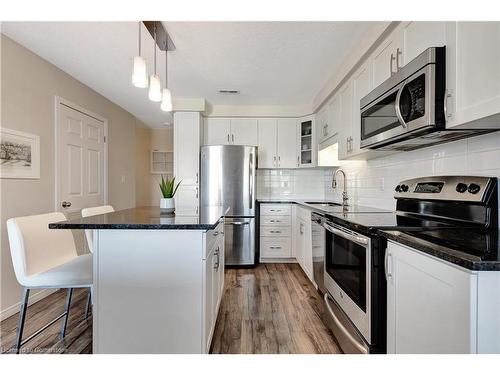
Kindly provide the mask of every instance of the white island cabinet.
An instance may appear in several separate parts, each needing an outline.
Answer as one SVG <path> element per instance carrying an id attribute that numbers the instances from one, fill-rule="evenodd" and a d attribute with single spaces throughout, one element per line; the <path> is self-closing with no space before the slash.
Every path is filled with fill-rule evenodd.
<path id="1" fill-rule="evenodd" d="M 463 268 L 401 244 L 389 241 L 387 246 L 386 263 L 387 293 L 387 353 L 401 353 L 417 354 L 422 353 L 434 354 L 439 353 L 500 353 L 500 272 L 490 271 L 474 271 Z"/>
<path id="2" fill-rule="evenodd" d="M 94 229 L 93 330 L 93 353 L 117 354 L 148 353 L 204 354 L 209 352 L 224 285 L 224 257 L 223 208 L 202 208 L 200 216 L 162 215 L 157 207 L 141 207 L 70 221 L 55 223 L 52 229 Z"/>

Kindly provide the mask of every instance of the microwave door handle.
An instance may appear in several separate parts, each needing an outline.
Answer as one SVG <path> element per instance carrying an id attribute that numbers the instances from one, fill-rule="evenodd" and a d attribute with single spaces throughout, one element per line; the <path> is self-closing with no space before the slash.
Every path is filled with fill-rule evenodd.
<path id="1" fill-rule="evenodd" d="M 403 128 L 407 128 L 407 125 L 403 118 L 400 108 L 400 101 L 402 93 L 406 84 L 406 81 L 402 83 L 402 84 L 398 91 L 395 102 L 395 109 L 396 115 L 400 123 Z"/>
<path id="2" fill-rule="evenodd" d="M 324 223 L 323 225 L 325 229 L 339 236 L 347 239 L 356 243 L 364 246 L 368 245 L 368 240 L 359 236 L 353 234 L 347 233 L 341 230 L 337 229 L 333 227 L 328 224 Z"/>

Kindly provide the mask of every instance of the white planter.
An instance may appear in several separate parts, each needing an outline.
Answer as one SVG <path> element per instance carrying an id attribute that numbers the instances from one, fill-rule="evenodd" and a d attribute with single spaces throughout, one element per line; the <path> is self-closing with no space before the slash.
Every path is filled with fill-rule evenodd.
<path id="1" fill-rule="evenodd" d="M 175 209 L 175 205 L 174 198 L 161 198 L 160 201 L 160 208 L 162 213 L 174 213 Z"/>

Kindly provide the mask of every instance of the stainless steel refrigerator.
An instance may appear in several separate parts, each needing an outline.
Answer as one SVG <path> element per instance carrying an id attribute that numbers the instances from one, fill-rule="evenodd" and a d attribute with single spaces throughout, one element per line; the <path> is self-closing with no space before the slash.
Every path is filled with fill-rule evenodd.
<path id="1" fill-rule="evenodd" d="M 226 216 L 225 225 L 225 264 L 234 266 L 241 265 L 255 265 L 255 191 L 256 147 L 250 146 L 228 145 L 215 145 L 213 146 L 202 146 L 201 151 L 201 210 L 208 206 L 219 205 L 229 206 L 230 210 Z"/>

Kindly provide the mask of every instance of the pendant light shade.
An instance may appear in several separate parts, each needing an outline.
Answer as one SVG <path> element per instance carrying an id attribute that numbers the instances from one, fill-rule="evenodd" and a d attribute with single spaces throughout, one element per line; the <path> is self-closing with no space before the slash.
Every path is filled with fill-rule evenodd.
<path id="1" fill-rule="evenodd" d="M 135 87 L 142 88 L 146 88 L 148 85 L 147 72 L 146 63 L 145 59 L 140 56 L 135 56 L 134 59 L 132 82 Z"/>
<path id="2" fill-rule="evenodd" d="M 138 36 L 139 34 L 138 47 L 138 56 L 134 56 L 133 69 L 132 82 L 134 86 L 141 88 L 145 88 L 148 84 L 146 63 L 145 59 L 141 57 L 141 22 L 139 22 L 139 31 Z"/>
<path id="3" fill-rule="evenodd" d="M 149 91 L 148 96 L 151 101 L 158 102 L 162 101 L 161 84 L 160 77 L 155 74 L 150 76 L 149 87 Z"/>
<path id="4" fill-rule="evenodd" d="M 171 112 L 173 108 L 172 103 L 172 99 L 170 90 L 168 88 L 164 88 L 162 91 L 162 95 L 161 110 L 165 111 L 166 112 Z"/>

